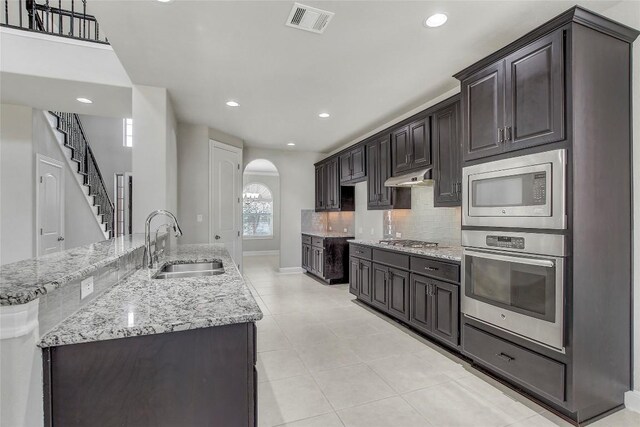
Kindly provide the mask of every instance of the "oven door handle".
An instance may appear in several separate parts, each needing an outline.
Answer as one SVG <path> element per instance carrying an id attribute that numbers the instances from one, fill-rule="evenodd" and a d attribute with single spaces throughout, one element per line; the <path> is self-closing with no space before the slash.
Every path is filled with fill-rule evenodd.
<path id="1" fill-rule="evenodd" d="M 531 265 L 552 268 L 556 265 L 552 260 L 526 258 L 515 257 L 490 253 L 471 251 L 465 249 L 464 253 L 465 257 L 466 255 L 500 261 Z"/>

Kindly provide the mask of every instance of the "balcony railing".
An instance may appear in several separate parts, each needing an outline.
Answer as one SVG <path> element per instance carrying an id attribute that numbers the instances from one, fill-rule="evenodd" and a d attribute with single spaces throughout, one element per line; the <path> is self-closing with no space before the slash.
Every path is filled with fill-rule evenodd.
<path id="1" fill-rule="evenodd" d="M 0 25 L 7 27 L 77 39 L 104 44 L 108 44 L 108 40 L 101 32 L 96 17 L 87 13 L 87 0 L 44 0 L 39 3 L 34 0 L 4 0 L 4 6 L 1 12 Z"/>

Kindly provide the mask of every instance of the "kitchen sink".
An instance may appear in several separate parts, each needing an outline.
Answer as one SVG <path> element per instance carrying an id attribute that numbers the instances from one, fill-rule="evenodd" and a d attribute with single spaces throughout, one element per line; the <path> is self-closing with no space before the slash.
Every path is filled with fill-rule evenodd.
<path id="1" fill-rule="evenodd" d="M 165 266 L 157 273 L 152 277 L 155 279 L 169 279 L 176 278 L 199 277 L 219 275 L 225 272 L 221 261 L 214 261 L 212 262 L 182 263 L 183 264 L 169 264 Z"/>

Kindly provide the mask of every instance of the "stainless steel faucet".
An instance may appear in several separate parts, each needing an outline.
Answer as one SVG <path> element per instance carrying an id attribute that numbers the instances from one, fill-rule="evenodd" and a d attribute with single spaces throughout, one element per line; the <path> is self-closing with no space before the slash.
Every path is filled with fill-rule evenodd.
<path id="1" fill-rule="evenodd" d="M 164 215 L 170 218 L 174 224 L 172 224 L 176 237 L 182 236 L 182 230 L 181 230 L 176 217 L 171 212 L 164 210 L 156 210 L 149 214 L 145 223 L 145 245 L 144 264 L 149 268 L 154 268 L 154 259 L 157 260 L 157 232 L 156 235 L 156 241 L 154 244 L 154 254 L 151 253 L 151 232 L 150 228 L 152 219 L 159 215 Z"/>

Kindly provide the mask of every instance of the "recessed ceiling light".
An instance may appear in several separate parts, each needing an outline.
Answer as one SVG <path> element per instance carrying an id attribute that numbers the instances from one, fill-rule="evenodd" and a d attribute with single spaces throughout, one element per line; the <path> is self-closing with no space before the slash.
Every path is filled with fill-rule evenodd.
<path id="1" fill-rule="evenodd" d="M 441 26 L 446 22 L 448 18 L 446 14 L 441 13 L 437 13 L 432 15 L 425 20 L 425 25 L 428 27 L 437 27 Z"/>
<path id="2" fill-rule="evenodd" d="M 87 98 L 82 97 L 78 97 L 77 100 L 78 101 L 85 104 L 92 104 L 92 100 L 91 100 Z"/>
<path id="3" fill-rule="evenodd" d="M 330 114 L 325 112 L 324 112 L 317 115 L 321 118 L 326 118 L 330 117 Z"/>
<path id="4" fill-rule="evenodd" d="M 291 146 L 295 146 L 296 144 L 292 142 L 290 142 L 286 145 Z"/>
<path id="5" fill-rule="evenodd" d="M 239 105 L 239 103 L 235 101 L 227 101 L 226 104 L 227 106 L 234 107 L 238 107 Z"/>
<path id="6" fill-rule="evenodd" d="M 159 2 L 164 3 L 168 3 L 173 1 L 171 0 L 156 0 Z"/>

